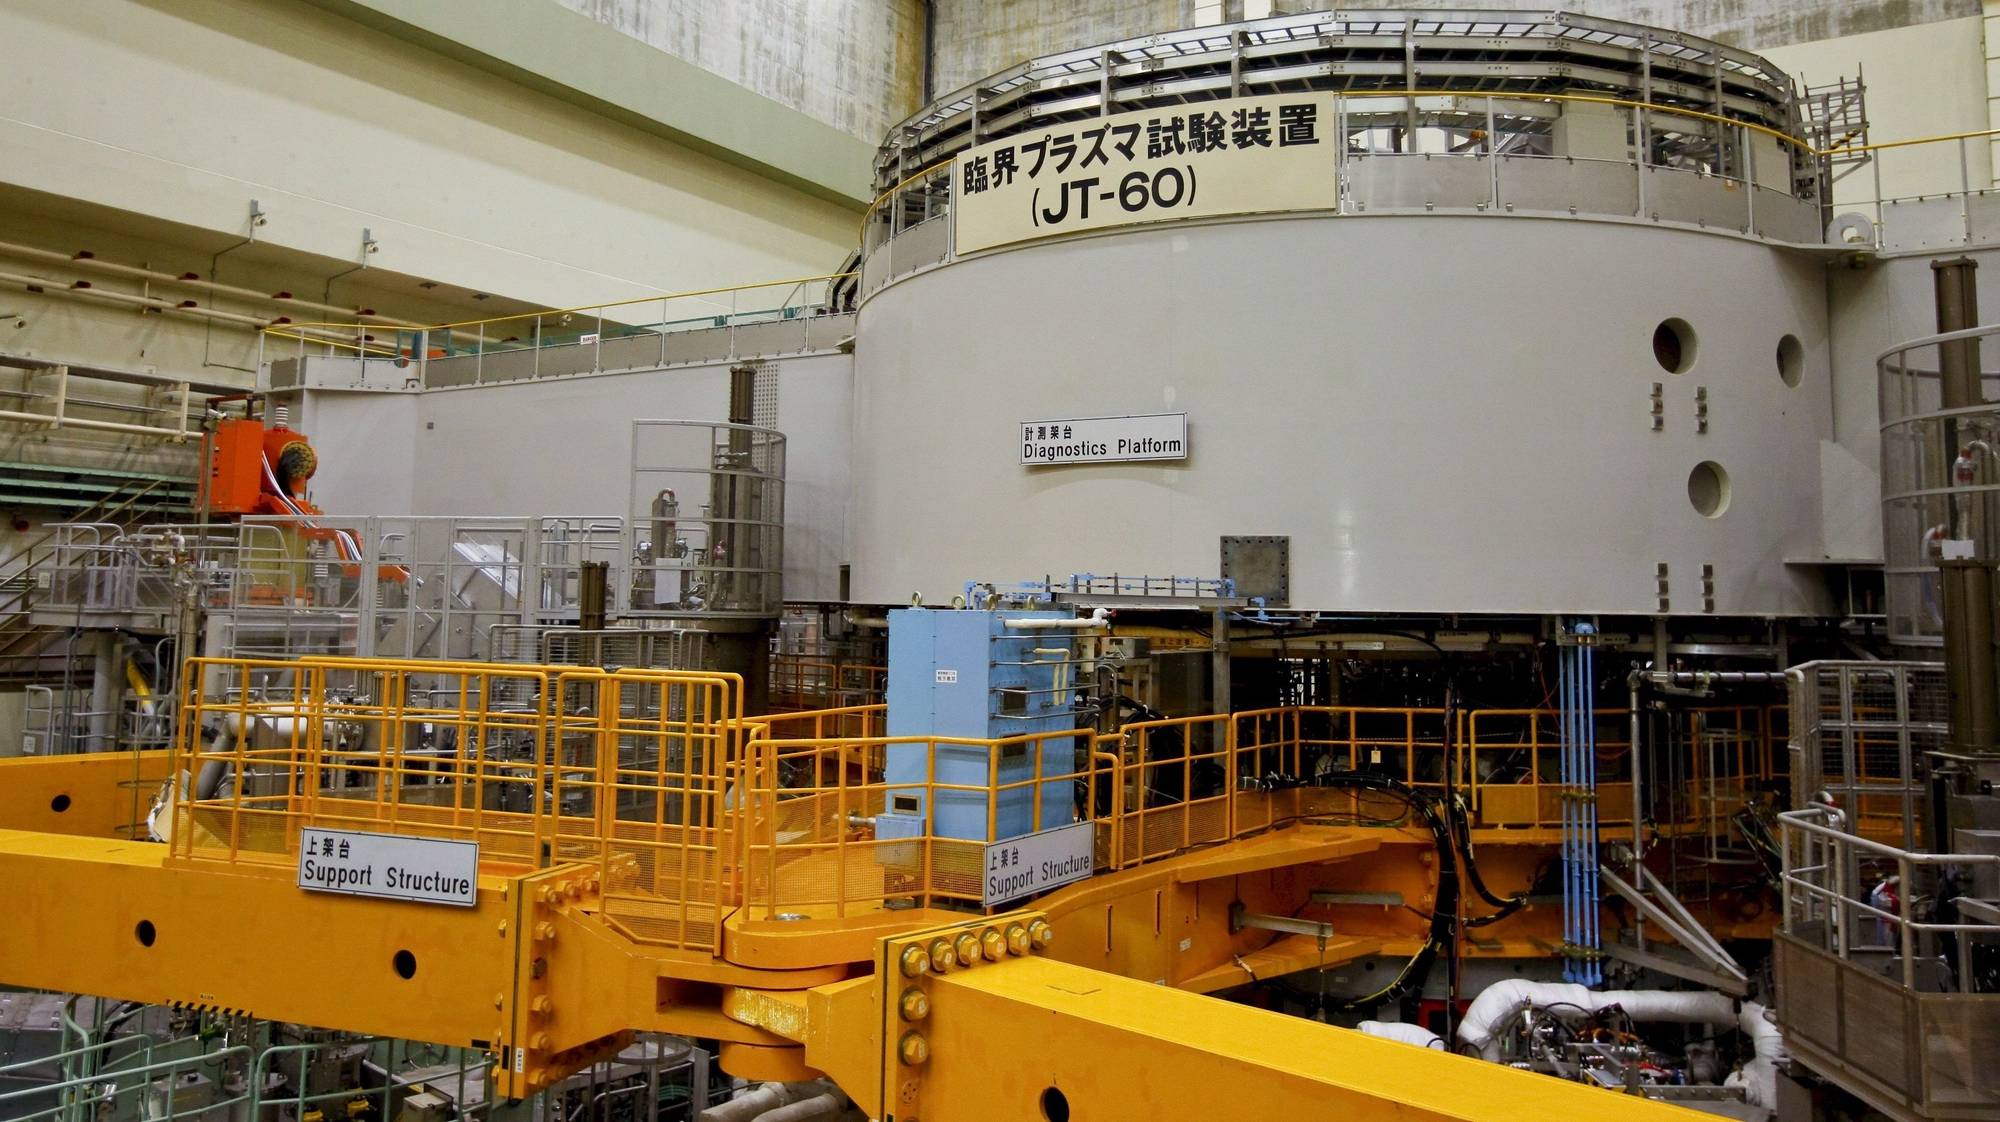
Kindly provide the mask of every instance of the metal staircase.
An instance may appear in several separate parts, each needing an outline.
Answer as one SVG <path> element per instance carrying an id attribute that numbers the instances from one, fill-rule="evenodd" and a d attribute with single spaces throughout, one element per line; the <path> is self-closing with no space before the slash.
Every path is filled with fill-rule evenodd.
<path id="1" fill-rule="evenodd" d="M 1865 85 L 1858 70 L 1854 78 L 1843 78 L 1823 85 L 1806 87 L 1800 102 L 1809 139 L 1822 156 L 1828 181 L 1838 181 L 1870 162 L 1868 125 L 1865 101 Z"/>
<path id="2" fill-rule="evenodd" d="M 61 675 L 60 660 L 48 650 L 65 629 L 33 620 L 37 594 L 46 588 L 58 555 L 50 546 L 57 533 L 52 527 L 0 563 L 0 684 L 12 685 L 45 681 Z M 90 503 L 79 508 L 70 521 L 104 523 L 128 530 L 146 521 L 189 511 L 190 482 L 167 476 L 145 476 L 122 473 L 99 473 L 100 485 Z M 106 477 L 115 482 L 101 484 Z"/>

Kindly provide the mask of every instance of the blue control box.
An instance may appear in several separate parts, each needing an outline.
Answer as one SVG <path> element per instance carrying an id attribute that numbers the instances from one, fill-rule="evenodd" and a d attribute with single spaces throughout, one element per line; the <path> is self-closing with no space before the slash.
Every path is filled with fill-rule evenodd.
<path id="1" fill-rule="evenodd" d="M 1070 612 L 1022 610 L 962 610 L 914 608 L 889 611 L 887 735 L 987 740 L 1075 729 L 1074 632 L 1066 627 L 1035 626 L 1028 621 L 1073 620 Z M 921 744 L 891 744 L 886 752 L 887 810 L 877 836 L 909 836 L 898 832 L 921 833 L 927 808 L 924 787 L 898 790 L 896 784 L 933 782 L 968 788 L 938 792 L 932 832 L 939 837 L 994 841 L 1074 823 L 1077 737 L 1052 737 L 1040 741 L 1004 746 L 996 753 L 981 745 Z M 989 831 L 989 800 L 993 787 L 1021 782 L 994 795 Z M 1041 774 L 1066 777 L 1034 784 L 1038 757 Z"/>

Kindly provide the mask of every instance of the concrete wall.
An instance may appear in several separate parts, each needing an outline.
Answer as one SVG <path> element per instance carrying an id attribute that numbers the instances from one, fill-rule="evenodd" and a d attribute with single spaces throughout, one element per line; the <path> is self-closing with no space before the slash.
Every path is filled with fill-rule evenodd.
<path id="1" fill-rule="evenodd" d="M 852 206 L 784 180 L 298 0 L 108 0 L 83 6 L 60 0 L 19 0 L 0 7 L 8 63 L 0 78 L 0 210 L 29 215 L 36 200 L 77 210 L 76 221 L 153 244 L 133 253 L 163 261 L 198 261 L 249 235 L 252 199 L 267 216 L 251 249 L 231 258 L 293 292 L 318 294 L 329 278 L 361 263 L 365 229 L 377 244 L 368 266 L 403 298 L 414 319 L 434 299 L 464 303 L 480 292 L 550 307 L 826 272 L 836 267 L 855 238 Z M 201 341 L 166 342 L 167 329 L 92 316 L 0 286 L 0 314 L 23 306 L 40 318 L 34 348 L 54 357 L 195 371 L 247 366 L 241 330 L 196 333 Z M 46 248 L 68 249 L 78 234 L 43 230 Z"/>
<path id="2" fill-rule="evenodd" d="M 1975 15 L 1763 49 L 1764 55 L 1805 84 L 1820 84 L 1861 73 L 1867 85 L 1866 102 L 1871 138 L 1877 142 L 1978 131 L 1988 128 L 1988 80 L 1980 18 Z M 1874 198 L 1878 176 L 1883 198 L 1904 198 L 1961 189 L 1960 144 L 1941 143 L 1876 151 L 1874 167 L 1861 167 L 1835 184 L 1836 203 L 1850 205 Z M 1989 144 L 1973 139 L 1965 143 L 1966 181 L 1976 190 L 1993 184 Z"/>
<path id="3" fill-rule="evenodd" d="M 1233 0 L 1219 4 L 1179 0 L 1023 0 L 997 4 L 987 0 L 935 0 L 937 92 L 946 92 L 1036 55 L 1238 17 L 1262 5 Z M 1980 15 L 1979 0 L 1752 0 L 1722 4 L 1714 0 L 1574 0 L 1554 7 L 1589 15 L 1629 20 L 1669 28 L 1764 52 L 1779 47 Z M 1474 7 L 1545 11 L 1553 6 L 1525 0 L 1492 0 Z M 1284 0 L 1269 6 L 1278 13 L 1320 11 L 1328 5 Z M 1401 7 L 1462 9 L 1466 6 L 1443 0 L 1413 0 Z M 1921 84 L 1910 96 L 1921 96 Z"/>
<path id="4" fill-rule="evenodd" d="M 621 32 L 873 144 L 896 122 L 915 110 L 922 97 L 924 3 L 919 0 L 874 0 L 837 4 L 792 0 L 742 0 L 727 4 L 691 4 L 658 0 L 558 0 L 561 4 Z"/>

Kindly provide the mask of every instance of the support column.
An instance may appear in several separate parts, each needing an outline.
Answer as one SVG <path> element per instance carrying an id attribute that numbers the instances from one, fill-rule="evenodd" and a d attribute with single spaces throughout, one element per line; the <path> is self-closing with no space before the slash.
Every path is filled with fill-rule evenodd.
<path id="1" fill-rule="evenodd" d="M 1212 616 L 1212 647 L 1211 666 L 1212 670 L 1211 699 L 1213 710 L 1218 713 L 1228 713 L 1233 711 L 1230 683 L 1231 669 L 1229 623 L 1227 609 L 1217 609 Z"/>

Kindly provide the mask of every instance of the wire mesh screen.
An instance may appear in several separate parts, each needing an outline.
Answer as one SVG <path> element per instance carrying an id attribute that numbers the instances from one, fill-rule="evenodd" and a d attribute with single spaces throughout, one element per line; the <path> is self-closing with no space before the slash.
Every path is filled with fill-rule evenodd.
<path id="1" fill-rule="evenodd" d="M 1792 790 L 1796 808 L 1829 801 L 1848 815 L 1857 834 L 1909 848 L 1917 848 L 1926 817 L 1925 753 L 1944 748 L 1948 732 L 1946 683 L 1942 663 L 1819 661 L 1792 670 L 1791 714 Z"/>
<path id="2" fill-rule="evenodd" d="M 776 617 L 782 608 L 785 436 L 767 428 L 722 423 L 643 420 L 633 422 L 631 515 L 637 531 L 630 603 L 632 615 L 661 617 Z"/>
<path id="3" fill-rule="evenodd" d="M 1936 647 L 1942 644 L 1944 611 L 1939 562 L 1948 556 L 2000 558 L 2000 420 L 2000 406 L 1989 404 L 1947 409 L 1944 405 L 1944 368 L 1954 357 L 1976 370 L 1980 361 L 1979 338 L 1946 342 L 1915 343 L 1885 355 L 1878 361 L 1886 589 L 1891 641 L 1908 647 Z M 1978 394 L 1990 402 L 2000 399 L 2000 372 L 1977 375 Z"/>

